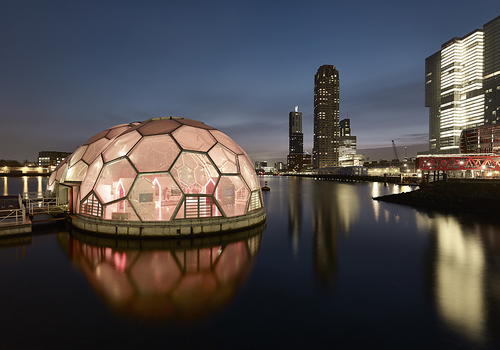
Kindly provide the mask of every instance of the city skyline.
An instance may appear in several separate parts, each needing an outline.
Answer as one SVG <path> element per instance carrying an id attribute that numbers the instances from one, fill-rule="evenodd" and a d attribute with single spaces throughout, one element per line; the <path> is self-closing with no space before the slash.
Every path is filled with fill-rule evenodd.
<path id="1" fill-rule="evenodd" d="M 424 104 L 424 60 L 450 38 L 464 36 L 500 14 L 500 4 L 495 1 L 482 0 L 472 4 L 467 1 L 456 1 L 452 4 L 427 1 L 412 4 L 390 1 L 379 4 L 368 1 L 352 3 L 322 2 L 268 2 L 164 3 L 151 1 L 142 3 L 128 1 L 99 4 L 76 4 L 59 1 L 4 3 L 0 17 L 2 48 L 0 55 L 0 113 L 2 124 L 0 135 L 0 159 L 35 160 L 39 151 L 72 152 L 90 136 L 115 125 L 162 116 L 177 116 L 199 120 L 226 133 L 242 146 L 254 161 L 285 162 L 288 151 L 288 113 L 298 104 L 303 115 L 304 150 L 312 152 L 314 74 L 319 66 L 332 63 L 341 73 L 340 92 L 340 119 L 349 118 L 357 136 L 358 152 L 366 154 L 383 147 L 391 154 L 391 139 L 401 148 L 425 150 L 428 142 L 428 112 Z M 371 159 L 385 157 L 380 153 L 371 155 Z"/>

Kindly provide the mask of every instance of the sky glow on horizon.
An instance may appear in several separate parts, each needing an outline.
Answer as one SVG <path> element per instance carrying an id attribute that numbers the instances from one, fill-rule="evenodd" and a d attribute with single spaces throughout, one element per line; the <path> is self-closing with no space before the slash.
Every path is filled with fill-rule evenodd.
<path id="1" fill-rule="evenodd" d="M 73 151 L 94 134 L 118 124 L 140 121 L 160 116 L 176 116 L 199 120 L 226 133 L 244 149 L 253 160 L 285 161 L 288 150 L 288 114 L 298 105 L 303 115 L 304 148 L 312 153 L 314 74 L 322 64 L 332 64 L 338 69 L 340 80 L 340 119 L 350 117 L 353 136 L 357 136 L 358 150 L 384 147 L 392 153 L 391 140 L 395 140 L 401 155 L 404 148 L 425 150 L 428 139 L 428 110 L 424 105 L 424 72 L 425 58 L 440 50 L 442 44 L 454 37 L 462 37 L 500 15 L 499 0 L 406 2 L 398 1 L 297 1 L 143 1 L 70 2 L 64 1 L 7 1 L 2 4 L 0 14 L 0 119 L 0 159 L 36 160 L 39 151 Z"/>

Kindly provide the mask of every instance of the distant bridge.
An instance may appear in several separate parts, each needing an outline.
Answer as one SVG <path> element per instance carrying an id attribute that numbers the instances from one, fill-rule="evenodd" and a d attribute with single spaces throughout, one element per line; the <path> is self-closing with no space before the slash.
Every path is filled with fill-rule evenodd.
<path id="1" fill-rule="evenodd" d="M 423 171 L 450 171 L 467 170 L 478 171 L 483 170 L 500 171 L 500 154 L 475 154 L 464 154 L 442 155 L 421 155 L 417 156 L 417 168 Z"/>

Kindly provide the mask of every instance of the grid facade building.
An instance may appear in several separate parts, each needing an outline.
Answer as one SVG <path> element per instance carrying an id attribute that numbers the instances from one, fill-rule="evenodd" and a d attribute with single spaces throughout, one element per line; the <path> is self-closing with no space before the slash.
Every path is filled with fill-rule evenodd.
<path id="1" fill-rule="evenodd" d="M 425 106 L 429 108 L 429 149 L 430 153 L 445 154 L 460 153 L 460 137 L 462 130 L 497 123 L 499 119 L 500 99 L 500 16 L 484 25 L 483 29 L 476 29 L 462 38 L 453 38 L 441 46 L 441 50 L 425 59 Z"/>
<path id="2" fill-rule="evenodd" d="M 322 65 L 318 70 L 315 76 L 314 97 L 314 125 L 313 148 L 313 167 L 317 169 L 327 167 L 339 166 L 339 73 L 334 65 Z"/>

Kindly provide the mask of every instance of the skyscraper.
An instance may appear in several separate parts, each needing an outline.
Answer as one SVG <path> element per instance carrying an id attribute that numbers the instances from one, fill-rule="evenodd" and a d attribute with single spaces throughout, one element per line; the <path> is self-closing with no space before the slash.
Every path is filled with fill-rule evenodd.
<path id="1" fill-rule="evenodd" d="M 339 162 L 339 74 L 334 65 L 322 65 L 318 70 L 315 76 L 314 95 L 314 125 L 313 148 L 313 167 L 318 168 L 338 166 Z"/>
<path id="2" fill-rule="evenodd" d="M 298 106 L 296 106 L 295 111 L 289 113 L 289 153 L 287 157 L 287 166 L 288 170 L 301 171 L 305 167 L 309 167 L 311 162 L 310 157 L 312 156 L 304 154 L 303 144 L 302 121 L 302 113 L 298 111 Z"/>
<path id="3" fill-rule="evenodd" d="M 351 134 L 350 119 L 347 118 L 340 121 L 339 126 L 340 135 L 339 138 L 339 162 L 347 160 L 354 155 L 356 155 L 357 151 L 356 140 L 356 136 L 352 136 Z"/>
<path id="4" fill-rule="evenodd" d="M 302 113 L 298 111 L 298 106 L 296 106 L 294 112 L 289 112 L 289 154 L 303 154 L 303 143 L 302 122 Z"/>
<path id="5" fill-rule="evenodd" d="M 476 29 L 462 38 L 453 38 L 441 46 L 441 50 L 425 59 L 425 106 L 429 108 L 429 151 L 433 153 L 459 153 L 460 134 L 464 129 L 477 127 L 487 124 L 496 124 L 500 118 L 500 16 L 484 25 L 483 29 Z"/>

